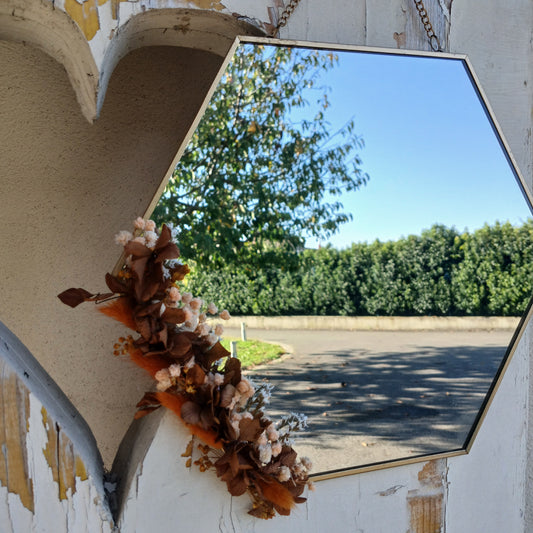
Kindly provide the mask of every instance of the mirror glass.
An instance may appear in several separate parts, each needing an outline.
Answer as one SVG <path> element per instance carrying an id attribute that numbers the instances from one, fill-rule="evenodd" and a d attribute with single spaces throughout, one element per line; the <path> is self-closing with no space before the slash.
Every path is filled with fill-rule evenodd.
<path id="1" fill-rule="evenodd" d="M 273 362 L 251 368 L 247 374 L 257 381 L 266 379 L 275 386 L 269 413 L 273 416 L 293 411 L 307 414 L 309 428 L 295 444 L 297 451 L 314 459 L 314 472 L 329 472 L 464 448 L 500 367 L 513 348 L 509 345 L 530 298 L 533 255 L 533 226 L 529 201 L 464 58 L 294 45 L 253 39 L 238 42 L 222 72 L 188 145 L 180 150 L 180 160 L 153 214 L 157 221 L 176 224 L 182 256 L 194 266 L 196 278 L 218 271 L 218 276 L 204 280 L 203 292 L 235 314 L 286 315 L 288 325 L 293 315 L 377 317 L 370 330 L 292 329 L 248 329 L 247 336 L 290 346 L 293 352 Z M 260 282 L 269 289 L 243 297 L 243 291 Z M 385 319 L 399 317 L 395 325 Z"/>

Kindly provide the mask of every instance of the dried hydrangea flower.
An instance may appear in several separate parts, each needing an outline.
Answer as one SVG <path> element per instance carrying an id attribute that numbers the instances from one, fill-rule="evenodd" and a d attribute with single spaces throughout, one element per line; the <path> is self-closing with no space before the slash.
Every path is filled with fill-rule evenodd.
<path id="1" fill-rule="evenodd" d="M 189 304 L 192 310 L 199 311 L 203 304 L 203 300 L 200 298 L 192 298 L 192 299 Z"/>
<path id="2" fill-rule="evenodd" d="M 152 220 L 151 219 L 146 221 L 145 228 L 146 231 L 155 231 L 156 227 L 156 223 Z"/>
<path id="3" fill-rule="evenodd" d="M 272 455 L 273 457 L 277 457 L 281 452 L 282 450 L 282 446 L 281 442 L 277 441 L 271 444 L 272 451 Z"/>
<path id="4" fill-rule="evenodd" d="M 212 315 L 216 315 L 218 313 L 218 309 L 216 305 L 212 302 L 210 303 L 209 304 L 207 310 L 208 313 Z"/>
<path id="5" fill-rule="evenodd" d="M 142 217 L 138 217 L 134 220 L 133 224 L 134 228 L 142 231 L 143 230 L 145 229 L 146 222 Z"/>
<path id="6" fill-rule="evenodd" d="M 182 300 L 184 304 L 188 304 L 192 301 L 193 297 L 191 293 L 183 293 L 182 296 Z"/>
<path id="7" fill-rule="evenodd" d="M 220 336 L 222 335 L 224 331 L 224 327 L 220 324 L 217 324 L 215 327 L 214 331 L 215 335 Z"/>
<path id="8" fill-rule="evenodd" d="M 170 376 L 176 378 L 180 376 L 181 374 L 181 366 L 178 364 L 173 364 L 169 366 L 168 369 Z"/>
<path id="9" fill-rule="evenodd" d="M 223 310 L 219 315 L 219 317 L 223 320 L 229 320 L 231 318 L 230 314 L 227 310 Z"/>
<path id="10" fill-rule="evenodd" d="M 133 238 L 132 241 L 135 242 L 145 245 L 146 245 L 146 240 L 143 236 L 140 236 Z"/>
<path id="11" fill-rule="evenodd" d="M 115 242 L 116 244 L 124 246 L 133 239 L 133 234 L 128 231 L 123 230 L 119 232 L 119 233 L 115 235 Z"/>
<path id="12" fill-rule="evenodd" d="M 146 244 L 149 248 L 153 248 L 158 240 L 158 236 L 155 232 L 151 231 L 145 231 L 144 236 L 146 240 Z"/>
<path id="13" fill-rule="evenodd" d="M 272 458 L 272 449 L 270 445 L 271 444 L 267 444 L 263 446 L 259 446 L 259 459 L 262 463 L 266 464 L 270 462 Z"/>

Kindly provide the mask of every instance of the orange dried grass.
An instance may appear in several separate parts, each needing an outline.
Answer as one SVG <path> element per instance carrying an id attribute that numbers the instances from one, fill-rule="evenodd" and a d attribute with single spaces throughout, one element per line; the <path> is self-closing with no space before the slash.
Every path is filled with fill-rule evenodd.
<path id="1" fill-rule="evenodd" d="M 108 304 L 104 306 L 99 306 L 98 309 L 101 313 L 109 317 L 122 323 L 132 330 L 136 330 L 136 325 L 133 316 L 132 310 L 128 303 L 126 298 L 121 297 L 112 301 Z"/>
<path id="2" fill-rule="evenodd" d="M 292 494 L 287 488 L 277 481 L 273 480 L 269 482 L 258 479 L 255 481 L 260 488 L 264 498 L 280 508 L 290 511 L 295 506 L 295 502 Z"/>

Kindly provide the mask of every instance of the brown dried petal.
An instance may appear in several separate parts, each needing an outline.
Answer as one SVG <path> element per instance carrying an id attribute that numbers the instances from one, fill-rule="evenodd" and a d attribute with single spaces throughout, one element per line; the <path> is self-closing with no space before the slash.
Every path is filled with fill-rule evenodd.
<path id="1" fill-rule="evenodd" d="M 235 386 L 241 381 L 241 363 L 239 359 L 235 358 L 229 358 L 226 362 L 224 370 L 225 380 L 224 378 L 224 383 L 230 383 Z"/>
<path id="2" fill-rule="evenodd" d="M 162 249 L 157 253 L 157 257 L 154 262 L 160 263 L 167 260 L 174 259 L 179 257 L 179 252 L 178 248 L 175 244 L 171 242 Z"/>
<path id="3" fill-rule="evenodd" d="M 105 278 L 106 283 L 110 291 L 114 293 L 124 293 L 128 291 L 127 285 L 109 273 L 106 273 Z"/>
<path id="4" fill-rule="evenodd" d="M 185 313 L 183 309 L 175 308 L 171 308 L 167 307 L 161 317 L 164 321 L 169 323 L 176 324 L 182 324 L 185 320 Z"/>
<path id="5" fill-rule="evenodd" d="M 63 303 L 73 308 L 77 306 L 92 297 L 93 295 L 84 289 L 80 288 L 71 288 L 59 294 L 58 297 Z"/>
<path id="6" fill-rule="evenodd" d="M 133 241 L 129 241 L 124 247 L 124 251 L 126 255 L 131 255 L 135 258 L 148 257 L 152 254 L 152 250 L 139 242 Z"/>
<path id="7" fill-rule="evenodd" d="M 227 384 L 222 390 L 220 400 L 220 406 L 225 408 L 228 407 L 231 403 L 234 396 L 236 392 L 236 388 L 232 385 L 231 384 Z"/>
<path id="8" fill-rule="evenodd" d="M 232 354 L 219 342 L 215 343 L 209 350 L 204 353 L 203 361 L 208 368 L 216 361 L 230 356 Z"/>
<path id="9" fill-rule="evenodd" d="M 191 401 L 186 401 L 181 408 L 181 416 L 183 420 L 187 423 L 194 425 L 200 425 L 200 415 L 201 409 L 199 405 Z"/>
<path id="10" fill-rule="evenodd" d="M 205 380 L 205 373 L 199 365 L 195 364 L 194 366 L 187 371 L 186 378 L 187 383 L 193 385 L 197 387 L 201 386 Z"/>
<path id="11" fill-rule="evenodd" d="M 169 340 L 168 345 L 169 352 L 175 357 L 181 357 L 187 354 L 191 349 L 192 345 L 191 341 L 185 333 L 177 333 L 172 336 L 171 340 Z"/>
<path id="12" fill-rule="evenodd" d="M 245 493 L 248 487 L 248 484 L 242 476 L 237 476 L 227 482 L 228 491 L 229 491 L 231 495 L 235 496 L 239 496 Z"/>
<path id="13" fill-rule="evenodd" d="M 165 224 L 162 225 L 161 231 L 155 246 L 154 247 L 155 250 L 159 250 L 165 247 L 171 240 L 172 236 L 170 228 Z"/>
<path id="14" fill-rule="evenodd" d="M 259 419 L 255 418 L 251 419 L 247 418 L 242 418 L 239 424 L 240 434 L 240 440 L 246 441 L 253 442 L 259 437 L 263 430 Z"/>

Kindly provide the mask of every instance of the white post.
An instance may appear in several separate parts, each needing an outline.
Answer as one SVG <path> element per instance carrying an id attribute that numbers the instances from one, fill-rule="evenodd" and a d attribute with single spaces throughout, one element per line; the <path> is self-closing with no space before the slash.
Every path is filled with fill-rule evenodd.
<path id="1" fill-rule="evenodd" d="M 246 333 L 246 324 L 243 322 L 241 322 L 241 337 L 242 341 L 246 341 L 247 340 Z"/>
<path id="2" fill-rule="evenodd" d="M 237 356 L 237 341 L 231 341 L 231 356 L 232 358 L 236 358 Z"/>

